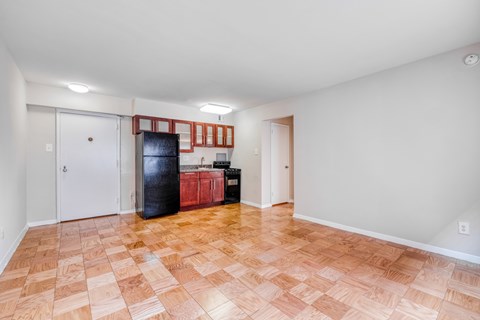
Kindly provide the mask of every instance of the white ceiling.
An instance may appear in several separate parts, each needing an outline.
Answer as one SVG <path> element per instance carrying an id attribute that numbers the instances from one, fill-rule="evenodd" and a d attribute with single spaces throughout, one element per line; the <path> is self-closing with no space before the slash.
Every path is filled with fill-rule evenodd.
<path id="1" fill-rule="evenodd" d="M 236 0 L 77 0 L 1 0 L 0 5 L 0 33 L 27 81 L 62 87 L 69 82 L 87 83 L 95 92 L 124 97 L 136 97 L 173 102 L 191 106 L 199 106 L 209 102 L 231 105 L 237 109 L 247 108 L 309 92 L 480 41 L 480 0 Z"/>

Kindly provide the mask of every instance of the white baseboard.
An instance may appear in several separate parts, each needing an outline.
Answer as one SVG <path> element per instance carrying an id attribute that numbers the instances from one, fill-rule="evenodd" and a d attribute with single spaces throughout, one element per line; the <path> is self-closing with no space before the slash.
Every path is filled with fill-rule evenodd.
<path id="1" fill-rule="evenodd" d="M 124 210 L 120 211 L 119 215 L 120 214 L 122 215 L 124 214 L 128 214 L 135 213 L 138 211 L 135 209 L 130 209 L 128 210 Z"/>
<path id="2" fill-rule="evenodd" d="M 458 259 L 478 264 L 480 264 L 480 256 L 477 256 L 461 252 L 443 248 L 427 244 L 409 240 L 393 236 L 375 232 L 357 228 L 329 221 L 294 213 L 293 217 L 295 218 L 304 220 L 331 227 L 347 231 L 364 235 L 383 240 L 395 243 L 412 247 L 418 249 L 431 252 Z"/>
<path id="3" fill-rule="evenodd" d="M 241 203 L 252 206 L 257 208 L 264 209 L 262 208 L 267 208 L 273 206 L 270 204 L 263 204 L 263 205 L 256 203 L 244 200 L 241 200 Z"/>
<path id="4" fill-rule="evenodd" d="M 15 252 L 18 246 L 24 237 L 26 233 L 28 230 L 28 225 L 25 225 L 25 226 L 21 231 L 12 245 L 5 256 L 0 260 L 0 274 L 2 273 L 10 260 Z"/>
<path id="5" fill-rule="evenodd" d="M 55 219 L 51 219 L 53 220 L 46 220 L 40 221 L 28 222 L 27 224 L 29 228 L 34 227 L 48 225 L 55 224 L 59 222 Z"/>
<path id="6" fill-rule="evenodd" d="M 290 203 L 294 203 L 294 199 L 291 199 L 287 202 Z"/>

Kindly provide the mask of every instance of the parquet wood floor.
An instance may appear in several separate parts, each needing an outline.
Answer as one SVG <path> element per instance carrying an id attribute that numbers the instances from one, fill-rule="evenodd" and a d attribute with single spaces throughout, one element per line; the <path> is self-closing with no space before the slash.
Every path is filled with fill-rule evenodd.
<path id="1" fill-rule="evenodd" d="M 480 319 L 480 266 L 367 237 L 292 218 L 293 206 L 285 205 L 261 210 L 245 205 L 235 204 L 181 213 L 177 215 L 144 221 L 133 214 L 98 218 L 30 229 L 0 278 L 0 319 L 276 319 L 438 319 L 443 320 Z"/>

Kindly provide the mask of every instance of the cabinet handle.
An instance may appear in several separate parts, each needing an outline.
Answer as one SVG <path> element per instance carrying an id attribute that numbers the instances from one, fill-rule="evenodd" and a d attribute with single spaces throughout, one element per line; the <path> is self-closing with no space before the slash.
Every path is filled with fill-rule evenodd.
<path id="1" fill-rule="evenodd" d="M 183 173 L 186 175 L 193 175 L 197 173 L 195 173 L 191 172 L 193 173 Z"/>
<path id="2" fill-rule="evenodd" d="M 213 180 L 213 190 L 215 190 L 215 180 Z"/>

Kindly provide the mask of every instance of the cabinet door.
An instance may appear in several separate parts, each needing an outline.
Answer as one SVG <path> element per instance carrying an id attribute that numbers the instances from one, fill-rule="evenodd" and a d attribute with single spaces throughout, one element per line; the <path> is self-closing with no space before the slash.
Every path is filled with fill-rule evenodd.
<path id="1" fill-rule="evenodd" d="M 201 147 L 205 146 L 205 124 L 195 122 L 194 125 L 194 146 L 201 146 Z"/>
<path id="2" fill-rule="evenodd" d="M 212 179 L 200 179 L 199 202 L 199 204 L 204 204 L 211 203 L 212 201 Z"/>
<path id="3" fill-rule="evenodd" d="M 213 193 L 212 197 L 213 197 L 212 201 L 215 202 L 224 201 L 224 178 L 222 177 L 218 178 L 216 178 L 212 179 L 213 185 Z"/>
<path id="4" fill-rule="evenodd" d="M 216 138 L 215 145 L 218 147 L 224 147 L 225 145 L 225 126 L 221 125 L 216 125 Z"/>
<path id="5" fill-rule="evenodd" d="M 180 135 L 180 152 L 193 152 L 193 138 L 192 140 L 193 132 L 193 122 L 184 121 L 178 120 L 173 120 L 174 133 Z"/>
<path id="6" fill-rule="evenodd" d="M 169 119 L 157 118 L 155 120 L 155 131 L 157 132 L 172 133 L 172 120 Z"/>
<path id="7" fill-rule="evenodd" d="M 232 126 L 228 126 L 224 127 L 226 128 L 225 146 L 229 148 L 233 148 L 234 146 L 234 127 Z"/>
<path id="8" fill-rule="evenodd" d="M 215 147 L 215 125 L 213 124 L 204 124 L 205 132 L 205 146 L 208 147 Z"/>
<path id="9" fill-rule="evenodd" d="M 199 180 L 197 179 L 186 179 L 182 180 L 181 178 L 180 183 L 180 206 L 183 207 L 187 206 L 198 205 L 199 201 Z"/>
<path id="10" fill-rule="evenodd" d="M 143 131 L 154 131 L 155 125 L 154 118 L 150 117 L 144 116 L 135 115 L 132 119 L 132 133 L 134 134 L 138 134 L 142 132 Z"/>

